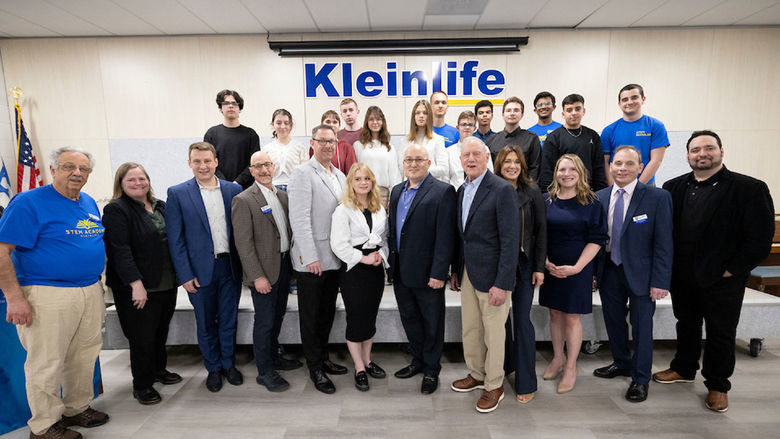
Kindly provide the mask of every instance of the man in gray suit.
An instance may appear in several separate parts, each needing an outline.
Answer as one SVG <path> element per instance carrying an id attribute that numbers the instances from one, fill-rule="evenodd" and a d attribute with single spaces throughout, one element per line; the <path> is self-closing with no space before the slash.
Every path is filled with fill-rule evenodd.
<path id="1" fill-rule="evenodd" d="M 287 194 L 277 189 L 272 182 L 275 166 L 267 152 L 259 151 L 252 154 L 249 169 L 256 182 L 232 199 L 232 221 L 234 233 L 239 236 L 236 245 L 243 269 L 243 283 L 249 287 L 254 307 L 253 347 L 255 360 L 258 371 L 257 383 L 266 386 L 269 391 L 277 392 L 289 389 L 289 383 L 278 374 L 277 370 L 293 370 L 303 365 L 296 360 L 288 360 L 279 355 L 278 337 L 287 306 L 291 268 L 289 252 L 292 233 L 288 221 L 288 203 Z"/>
<path id="2" fill-rule="evenodd" d="M 302 347 L 311 378 L 317 390 L 329 394 L 335 393 L 335 386 L 326 374 L 346 374 L 346 367 L 331 362 L 328 358 L 327 344 L 334 318 L 341 261 L 333 254 L 330 245 L 331 216 L 340 201 L 345 184 L 345 175 L 330 163 L 338 145 L 336 133 L 329 125 L 319 125 L 313 129 L 310 144 L 313 150 L 313 157 L 293 171 L 288 185 L 290 221 L 294 237 L 291 252 L 293 270 L 297 271 L 299 316 Z"/>

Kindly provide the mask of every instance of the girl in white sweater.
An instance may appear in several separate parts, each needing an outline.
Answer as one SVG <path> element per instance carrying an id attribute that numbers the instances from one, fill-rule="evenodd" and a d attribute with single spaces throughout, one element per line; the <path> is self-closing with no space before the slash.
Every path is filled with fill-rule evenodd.
<path id="1" fill-rule="evenodd" d="M 390 144 L 390 134 L 388 130 L 385 115 L 379 107 L 371 106 L 367 110 L 364 120 L 364 126 L 359 139 L 353 145 L 356 155 L 357 161 L 366 164 L 375 175 L 382 204 L 387 209 L 389 200 L 389 194 L 392 187 L 402 181 L 397 152 Z"/>
<path id="2" fill-rule="evenodd" d="M 262 147 L 262 150 L 268 153 L 276 168 L 275 174 L 273 178 L 273 182 L 276 187 L 286 192 L 290 176 L 293 170 L 300 164 L 309 160 L 308 151 L 308 147 L 292 139 L 290 135 L 293 125 L 292 115 L 285 109 L 276 109 L 272 116 L 271 126 L 273 130 L 274 141 Z"/>

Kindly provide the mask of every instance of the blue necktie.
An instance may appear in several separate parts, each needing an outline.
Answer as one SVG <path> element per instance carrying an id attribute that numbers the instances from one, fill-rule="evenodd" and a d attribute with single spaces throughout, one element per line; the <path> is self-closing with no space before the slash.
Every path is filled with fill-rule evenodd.
<path id="1" fill-rule="evenodd" d="M 619 266 L 622 262 L 620 246 L 621 233 L 624 221 L 623 217 L 624 213 L 624 202 L 623 195 L 626 191 L 621 188 L 616 193 L 617 200 L 615 201 L 612 222 L 611 250 L 611 259 L 614 264 Z"/>

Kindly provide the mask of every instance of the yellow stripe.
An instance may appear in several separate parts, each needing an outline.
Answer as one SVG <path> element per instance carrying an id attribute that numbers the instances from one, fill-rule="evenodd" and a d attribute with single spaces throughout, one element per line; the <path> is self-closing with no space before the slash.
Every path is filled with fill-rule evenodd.
<path id="1" fill-rule="evenodd" d="M 473 106 L 484 99 L 452 99 L 448 100 L 448 105 L 463 106 L 468 106 L 466 105 Z M 495 105 L 503 105 L 505 99 L 489 99 L 490 102 Z"/>

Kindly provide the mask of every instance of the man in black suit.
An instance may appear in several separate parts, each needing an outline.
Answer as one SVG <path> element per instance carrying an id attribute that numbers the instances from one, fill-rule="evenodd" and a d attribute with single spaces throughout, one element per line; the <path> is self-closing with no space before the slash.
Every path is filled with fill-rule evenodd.
<path id="1" fill-rule="evenodd" d="M 408 180 L 395 186 L 390 195 L 389 228 L 390 268 L 401 320 L 408 338 L 413 359 L 411 364 L 396 372 L 395 377 L 408 379 L 422 371 L 424 375 L 421 387 L 422 394 L 431 394 L 438 388 L 438 376 L 441 369 L 440 361 L 444 340 L 445 296 L 444 289 L 453 254 L 456 235 L 456 195 L 453 187 L 438 180 L 429 174 L 430 161 L 426 149 L 420 145 L 412 144 L 404 151 L 403 166 Z"/>
<path id="2" fill-rule="evenodd" d="M 727 393 L 732 386 L 728 379 L 733 374 L 735 363 L 735 340 L 746 282 L 751 270 L 769 254 L 774 230 L 774 207 L 767 185 L 763 182 L 748 176 L 729 171 L 722 163 L 724 153 L 721 140 L 715 132 L 705 130 L 693 132 L 687 143 L 687 159 L 693 171 L 664 183 L 663 188 L 671 193 L 673 204 L 674 259 L 670 292 L 674 314 L 677 319 L 677 349 L 669 369 L 654 374 L 653 379 L 660 383 L 692 382 L 699 367 L 703 320 L 707 330 L 707 340 L 704 350 L 702 373 L 708 392 L 705 405 L 713 411 L 724 412 L 728 409 Z"/>
<path id="3" fill-rule="evenodd" d="M 461 163 L 467 179 L 458 190 L 457 218 L 460 235 L 458 250 L 458 261 L 451 277 L 452 288 L 456 290 L 461 286 L 462 334 L 465 361 L 470 372 L 468 376 L 452 383 L 451 388 L 459 392 L 467 392 L 477 389 L 484 389 L 476 406 L 477 412 L 486 413 L 495 410 L 503 397 L 505 324 L 510 307 L 510 294 L 514 287 L 520 247 L 520 221 L 515 190 L 508 182 L 487 170 L 487 163 L 491 155 L 482 141 L 473 136 L 462 140 Z"/>

